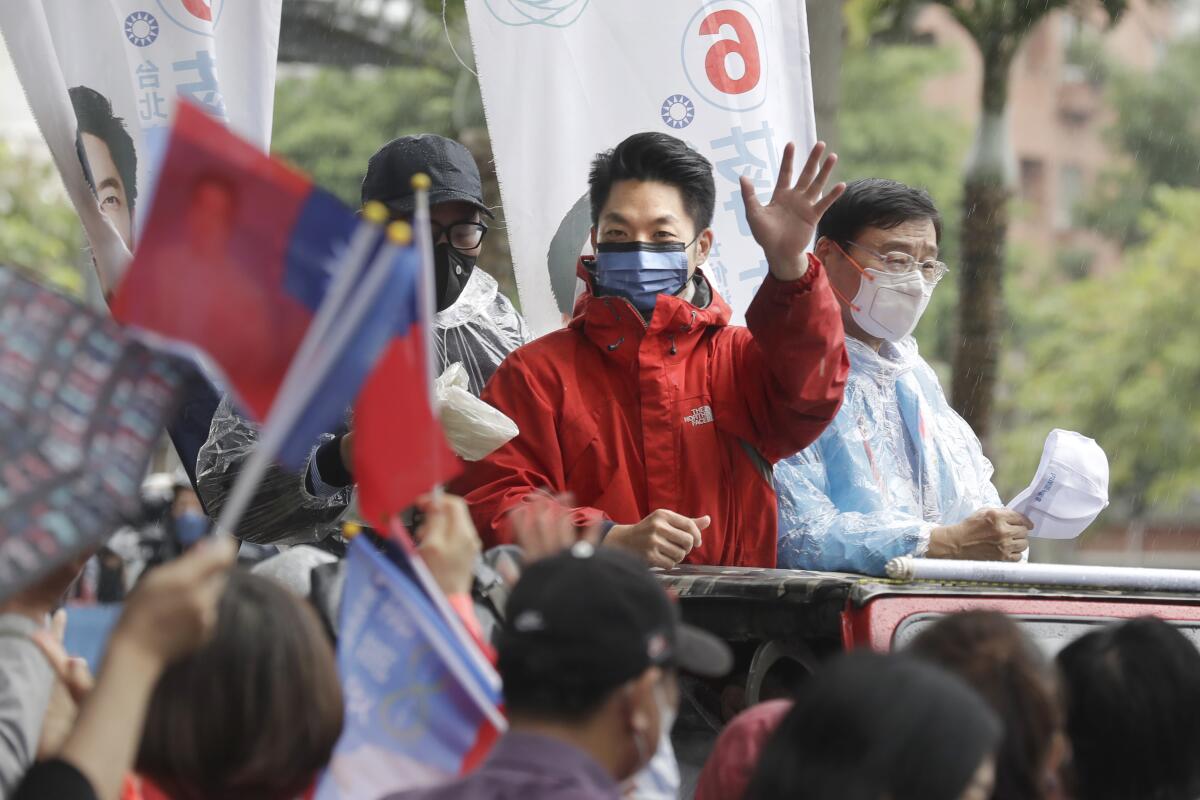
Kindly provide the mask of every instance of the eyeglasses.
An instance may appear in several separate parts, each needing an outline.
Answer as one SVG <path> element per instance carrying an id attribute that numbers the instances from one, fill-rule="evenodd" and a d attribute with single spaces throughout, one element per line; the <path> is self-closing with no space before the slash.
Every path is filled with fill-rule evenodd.
<path id="1" fill-rule="evenodd" d="M 444 235 L 452 248 L 462 251 L 473 249 L 479 246 L 488 230 L 487 226 L 482 223 L 465 221 L 452 224 L 444 227 L 436 223 L 431 223 L 433 242 L 436 243 L 441 240 Z"/>
<path id="2" fill-rule="evenodd" d="M 864 251 L 873 256 L 878 260 L 885 271 L 895 274 L 905 274 L 915 270 L 919 270 L 924 280 L 930 284 L 936 284 L 949 272 L 949 267 L 943 262 L 936 260 L 919 261 L 911 255 L 895 251 L 883 254 L 852 241 L 848 245 Z"/>

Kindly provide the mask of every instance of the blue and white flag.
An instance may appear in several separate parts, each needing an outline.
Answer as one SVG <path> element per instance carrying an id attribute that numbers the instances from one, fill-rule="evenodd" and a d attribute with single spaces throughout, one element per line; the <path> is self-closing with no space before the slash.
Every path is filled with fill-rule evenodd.
<path id="1" fill-rule="evenodd" d="M 361 537 L 351 542 L 340 617 L 338 660 L 346 709 L 345 727 L 328 769 L 318 788 L 316 800 L 376 798 L 398 791 L 445 782 L 463 773 L 483 754 L 503 722 L 498 711 L 500 697 L 495 682 L 481 672 L 466 648 L 471 646 L 454 633 L 418 581 L 402 550 L 391 547 L 386 558 Z"/>

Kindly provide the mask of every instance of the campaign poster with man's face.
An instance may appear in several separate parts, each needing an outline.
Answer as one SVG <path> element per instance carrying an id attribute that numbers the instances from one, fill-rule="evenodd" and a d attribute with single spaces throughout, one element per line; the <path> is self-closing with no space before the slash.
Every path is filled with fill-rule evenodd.
<path id="1" fill-rule="evenodd" d="M 126 248 L 132 252 L 134 224 L 133 216 L 137 193 L 137 154 L 133 139 L 124 120 L 114 114 L 110 100 L 90 86 L 72 86 L 69 92 L 77 122 L 76 146 L 85 178 L 102 214 L 113 225 Z"/>
<path id="2" fill-rule="evenodd" d="M 111 290 L 136 246 L 177 102 L 191 102 L 265 149 L 269 147 L 281 0 L 7 0 L 0 4 L 0 27 L 33 111 L 86 230 L 105 290 Z"/>

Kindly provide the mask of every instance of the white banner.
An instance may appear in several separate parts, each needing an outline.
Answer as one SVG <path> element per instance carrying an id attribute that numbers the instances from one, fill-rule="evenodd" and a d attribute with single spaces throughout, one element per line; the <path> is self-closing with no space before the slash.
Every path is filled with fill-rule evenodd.
<path id="1" fill-rule="evenodd" d="M 184 96 L 229 123 L 235 131 L 266 149 L 270 140 L 282 0 L 3 0 L 0 4 L 0 27 L 32 110 L 84 226 L 106 291 L 111 290 L 128 260 L 140 227 L 139 219 L 150 204 L 154 170 L 165 142 L 176 99 Z"/>
<path id="2" fill-rule="evenodd" d="M 705 270 L 740 320 L 767 271 L 766 260 L 747 229 L 737 178 L 749 175 L 766 203 L 772 190 L 785 143 L 795 140 L 801 160 L 816 141 L 804 0 L 467 0 L 467 8 L 523 310 L 538 335 L 561 326 L 573 303 L 576 258 L 586 249 L 590 221 L 586 179 L 592 158 L 635 132 L 658 129 L 681 137 L 714 162 L 717 197 L 714 224 L 716 244 Z"/>

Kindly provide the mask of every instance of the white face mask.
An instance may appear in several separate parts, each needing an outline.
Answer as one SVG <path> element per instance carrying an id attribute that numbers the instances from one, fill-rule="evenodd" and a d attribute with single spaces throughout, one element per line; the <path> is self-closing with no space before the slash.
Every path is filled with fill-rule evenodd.
<path id="1" fill-rule="evenodd" d="M 662 681 L 654 686 L 654 695 L 659 714 L 660 726 L 660 746 L 663 739 L 668 740 L 678 715 L 678 707 L 669 702 Z"/>
<path id="2" fill-rule="evenodd" d="M 677 717 L 678 709 L 669 703 L 663 685 L 659 682 L 653 690 L 660 723 L 659 737 L 653 752 L 642 740 L 642 736 L 636 733 L 634 742 L 642 768 L 622 785 L 622 797 L 640 800 L 672 800 L 677 797 L 681 782 L 679 769 L 670 740 L 670 734 Z"/>
<path id="3" fill-rule="evenodd" d="M 863 271 L 858 292 L 850 305 L 852 318 L 868 335 L 896 342 L 910 335 L 930 302 L 934 286 L 925 281 L 918 271 L 914 271 L 903 274 L 890 273 L 868 268 Z"/>

